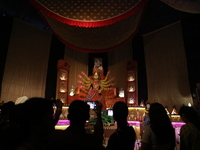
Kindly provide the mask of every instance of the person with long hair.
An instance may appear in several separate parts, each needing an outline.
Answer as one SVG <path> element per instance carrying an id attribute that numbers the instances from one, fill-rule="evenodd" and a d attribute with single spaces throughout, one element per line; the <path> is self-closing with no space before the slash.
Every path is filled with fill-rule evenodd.
<path id="1" fill-rule="evenodd" d="M 170 118 L 169 118 L 163 105 L 159 103 L 152 103 L 150 107 L 149 112 L 150 124 L 147 126 L 146 127 L 142 137 L 141 150 L 174 150 L 175 146 L 175 131 L 171 123 Z"/>
<path id="2" fill-rule="evenodd" d="M 180 150 L 196 150 L 200 149 L 200 117 L 196 110 L 194 108 L 186 106 L 182 106 L 179 111 L 179 113 L 183 122 L 187 123 L 181 127 L 180 134 Z"/>

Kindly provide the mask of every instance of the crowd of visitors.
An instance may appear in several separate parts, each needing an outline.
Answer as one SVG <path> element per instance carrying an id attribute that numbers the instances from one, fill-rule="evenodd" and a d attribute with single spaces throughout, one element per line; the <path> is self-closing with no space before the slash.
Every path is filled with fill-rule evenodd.
<path id="1" fill-rule="evenodd" d="M 68 117 L 70 124 L 68 128 L 64 130 L 56 130 L 55 127 L 59 119 L 59 117 L 62 112 L 62 102 L 59 100 L 52 100 L 41 98 L 31 98 L 23 103 L 15 105 L 13 102 L 8 102 L 0 106 L 1 111 L 0 122 L 0 150 L 75 150 L 85 149 L 90 150 L 134 150 L 136 139 L 136 133 L 133 127 L 127 123 L 128 108 L 125 102 L 116 102 L 113 107 L 113 117 L 117 124 L 117 128 L 114 133 L 110 137 L 107 146 L 103 146 L 104 130 L 101 115 L 102 106 L 100 102 L 96 102 L 96 108 L 95 110 L 97 118 L 93 133 L 88 134 L 85 129 L 85 125 L 90 116 L 90 108 L 88 104 L 80 100 L 76 100 L 71 103 L 68 110 Z M 159 103 L 151 103 L 148 114 L 150 121 L 148 125 L 146 125 L 141 141 L 141 150 L 174 150 L 176 145 L 175 132 L 170 120 L 163 105 Z M 184 106 L 179 111 L 181 118 L 186 124 L 181 127 L 180 136 L 180 150 L 195 150 L 200 149 L 200 119 L 198 113 L 192 107 Z M 53 106 L 57 107 L 56 111 L 54 111 Z"/>

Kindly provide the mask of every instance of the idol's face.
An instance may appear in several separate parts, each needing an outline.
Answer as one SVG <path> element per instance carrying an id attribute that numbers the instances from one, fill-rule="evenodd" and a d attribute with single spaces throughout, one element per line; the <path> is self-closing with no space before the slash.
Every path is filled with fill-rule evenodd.
<path id="1" fill-rule="evenodd" d="M 93 74 L 93 80 L 99 80 L 99 76 L 95 74 L 94 76 Z"/>

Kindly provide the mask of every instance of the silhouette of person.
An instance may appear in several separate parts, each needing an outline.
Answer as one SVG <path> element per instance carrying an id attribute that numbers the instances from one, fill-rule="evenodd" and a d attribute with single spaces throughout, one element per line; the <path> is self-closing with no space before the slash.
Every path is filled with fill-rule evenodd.
<path id="1" fill-rule="evenodd" d="M 108 141 L 108 145 L 107 145 L 106 149 L 111 150 L 133 150 L 134 148 L 135 143 L 136 139 L 136 134 L 134 128 L 128 125 L 127 119 L 128 113 L 128 108 L 126 104 L 126 103 L 119 101 L 115 103 L 113 107 L 113 115 L 114 119 L 117 123 L 117 128 L 115 132 L 111 135 Z"/>
<path id="2" fill-rule="evenodd" d="M 51 136 L 58 117 L 56 116 L 55 115 L 59 115 L 61 113 L 59 108 L 54 115 L 53 109 L 53 104 L 52 100 L 50 100 L 42 98 L 31 98 L 26 101 L 26 102 L 16 105 L 15 109 L 11 112 L 11 123 L 8 127 L 1 131 L 0 141 L 1 140 L 5 141 L 1 144 L 1 150 L 25 150 L 23 149 L 30 150 L 40 150 L 47 149 L 50 139 Z M 58 108 L 60 105 L 61 101 L 57 100 Z"/>
<path id="3" fill-rule="evenodd" d="M 143 134 L 142 139 L 141 150 L 150 150 L 148 149 L 157 150 L 174 150 L 175 146 L 175 132 L 170 120 L 164 107 L 164 106 L 159 103 L 152 103 L 150 107 L 149 112 L 150 124 L 146 126 Z"/>
<path id="4" fill-rule="evenodd" d="M 53 101 L 48 99 L 40 98 L 31 98 L 22 104 L 24 106 L 21 108 L 20 123 L 21 128 L 22 126 L 22 131 L 24 135 L 24 139 L 23 137 L 22 142 L 20 145 L 17 149 L 18 150 L 28 149 L 29 150 L 35 149 L 39 149 L 43 150 L 48 148 L 50 140 L 52 134 L 55 129 L 54 128 L 57 122 L 59 117 L 57 117 L 61 114 L 61 110 L 62 104 L 60 100 Z M 54 115 L 53 104 L 56 103 L 57 109 Z"/>
<path id="5" fill-rule="evenodd" d="M 195 150 L 200 149 L 200 119 L 199 115 L 195 109 L 191 107 L 186 106 L 182 106 L 179 111 L 179 113 L 181 117 L 182 121 L 184 121 L 186 124 L 181 127 L 180 134 L 180 150 Z"/>
<path id="6" fill-rule="evenodd" d="M 90 114 L 89 115 L 90 109 L 89 105 L 85 102 L 81 100 L 75 100 L 70 103 L 70 105 L 68 111 L 68 119 L 70 120 L 70 124 L 68 128 L 64 130 L 55 130 L 52 139 L 50 146 L 50 150 L 56 150 L 65 148 L 69 150 L 78 150 L 82 149 L 93 150 L 98 150 L 103 148 L 102 144 L 103 140 L 103 125 L 101 121 L 101 107 L 100 103 L 97 103 L 97 122 L 95 126 L 94 127 L 94 133 L 92 134 L 87 134 L 86 132 L 85 125 L 87 120 L 89 120 Z"/>
<path id="7" fill-rule="evenodd" d="M 1 111 L 0 118 L 0 129 L 1 129 L 6 126 L 9 122 L 9 120 L 10 110 L 14 108 L 15 104 L 14 102 L 10 101 L 6 103 L 5 103 L 0 107 Z"/>
<path id="8" fill-rule="evenodd" d="M 9 123 L 4 126 L 4 127 L 0 129 L 0 144 L 1 142 L 0 146 L 0 150 L 12 150 L 16 148 L 21 141 L 20 140 L 22 136 L 21 135 L 21 131 L 19 127 L 18 118 L 16 118 L 20 115 L 19 114 L 17 110 L 19 109 L 21 105 L 13 105 L 15 106 L 11 108 L 13 109 L 9 109 L 9 114 L 7 119 L 9 120 Z"/>

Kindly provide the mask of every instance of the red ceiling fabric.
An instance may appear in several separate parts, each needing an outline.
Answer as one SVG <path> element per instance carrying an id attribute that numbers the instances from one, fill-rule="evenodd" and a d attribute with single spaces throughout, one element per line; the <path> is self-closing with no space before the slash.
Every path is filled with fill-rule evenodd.
<path id="1" fill-rule="evenodd" d="M 38 11 L 50 27 L 55 34 L 62 42 L 71 47 L 75 49 L 87 52 L 103 52 L 114 49 L 120 46 L 132 38 L 135 33 L 136 33 L 144 11 L 146 6 L 147 0 L 58 0 L 54 1 L 50 0 L 30 0 L 30 3 L 33 4 Z"/>
<path id="2" fill-rule="evenodd" d="M 61 22 L 69 25 L 73 25 L 81 27 L 97 27 L 102 26 L 109 25 L 126 18 L 134 14 L 146 4 L 147 0 L 117 0 L 119 1 L 113 0 L 60 0 L 55 0 L 57 1 L 49 0 L 30 0 L 31 3 L 37 8 L 49 16 Z"/>

